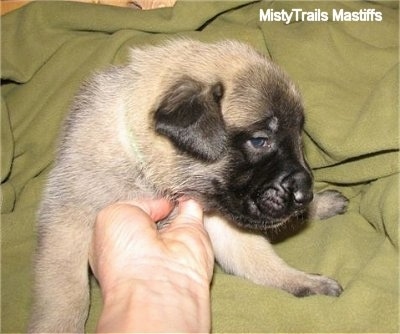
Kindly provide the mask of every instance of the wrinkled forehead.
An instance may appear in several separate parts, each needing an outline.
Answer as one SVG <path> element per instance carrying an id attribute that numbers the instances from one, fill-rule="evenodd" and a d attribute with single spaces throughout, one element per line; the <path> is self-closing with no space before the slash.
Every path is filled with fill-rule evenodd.
<path id="1" fill-rule="evenodd" d="M 270 120 L 275 119 L 281 128 L 293 129 L 298 128 L 302 128 L 304 120 L 303 108 L 300 96 L 294 85 L 286 75 L 278 68 L 274 66 L 263 67 L 261 66 L 254 66 L 248 68 L 240 73 L 234 78 L 223 107 L 224 118 L 227 126 L 240 127 L 244 128 L 263 121 L 267 124 Z"/>

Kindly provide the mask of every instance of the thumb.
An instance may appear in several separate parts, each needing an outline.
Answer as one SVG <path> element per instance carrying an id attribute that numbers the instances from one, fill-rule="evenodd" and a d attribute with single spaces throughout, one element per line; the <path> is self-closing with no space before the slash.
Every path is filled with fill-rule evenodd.
<path id="1" fill-rule="evenodd" d="M 203 209 L 200 204 L 195 201 L 191 199 L 187 200 L 186 200 L 179 203 L 178 212 L 179 222 L 184 224 L 188 224 L 203 225 Z"/>

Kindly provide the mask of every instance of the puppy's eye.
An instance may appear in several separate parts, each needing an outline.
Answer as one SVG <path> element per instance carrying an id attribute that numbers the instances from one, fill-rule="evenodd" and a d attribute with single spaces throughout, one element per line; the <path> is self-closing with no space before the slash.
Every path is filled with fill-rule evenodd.
<path id="1" fill-rule="evenodd" d="M 215 102 L 219 103 L 221 100 L 224 94 L 224 88 L 222 84 L 223 83 L 217 83 L 212 87 L 212 91 L 213 97 Z"/>
<path id="2" fill-rule="evenodd" d="M 249 143 L 252 147 L 257 149 L 262 148 L 268 146 L 268 138 L 264 137 L 254 137 L 248 140 Z"/>

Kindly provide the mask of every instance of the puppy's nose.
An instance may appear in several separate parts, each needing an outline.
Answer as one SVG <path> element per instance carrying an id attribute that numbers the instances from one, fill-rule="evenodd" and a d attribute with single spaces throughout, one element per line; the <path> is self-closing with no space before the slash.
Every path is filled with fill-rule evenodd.
<path id="1" fill-rule="evenodd" d="M 293 196 L 294 203 L 298 205 L 303 206 L 308 204 L 312 201 L 313 197 L 312 186 L 312 179 L 310 174 L 305 170 L 301 169 L 293 172 L 284 177 L 281 182 L 280 185 L 284 191 Z"/>

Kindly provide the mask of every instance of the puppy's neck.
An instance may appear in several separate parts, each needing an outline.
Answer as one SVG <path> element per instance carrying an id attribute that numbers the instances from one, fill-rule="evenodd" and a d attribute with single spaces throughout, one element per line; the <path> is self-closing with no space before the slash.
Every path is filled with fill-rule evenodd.
<path id="1" fill-rule="evenodd" d="M 119 139 L 124 149 L 129 155 L 136 163 L 143 164 L 145 161 L 143 154 L 141 151 L 136 138 L 133 132 L 128 125 L 129 121 L 127 116 L 126 111 L 123 105 L 121 105 L 117 113 L 118 115 L 118 124 L 117 128 Z"/>

